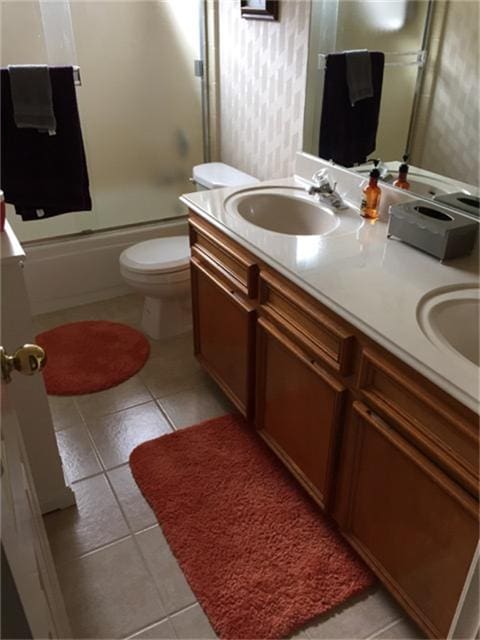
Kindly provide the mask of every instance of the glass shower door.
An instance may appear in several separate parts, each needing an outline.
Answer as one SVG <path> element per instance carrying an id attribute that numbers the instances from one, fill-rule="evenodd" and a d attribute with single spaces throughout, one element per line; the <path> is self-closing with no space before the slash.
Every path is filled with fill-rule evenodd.
<path id="1" fill-rule="evenodd" d="M 82 84 L 76 88 L 90 179 L 93 211 L 67 214 L 51 219 L 23 223 L 9 207 L 8 216 L 21 240 L 43 239 L 81 232 L 102 230 L 157 221 L 182 215 L 184 211 L 177 197 L 189 189 L 192 166 L 203 161 L 202 81 L 194 72 L 194 60 L 202 58 L 200 32 L 203 4 L 201 0 L 135 0 L 118 2 L 90 0 L 71 2 L 41 0 L 47 20 L 55 20 L 56 5 L 63 11 L 68 4 L 72 24 L 76 60 L 66 59 L 63 64 L 79 64 Z M 52 46 L 46 47 L 47 30 L 42 23 L 40 2 L 10 2 L 3 3 L 2 64 L 62 64 L 58 57 L 52 63 Z"/>

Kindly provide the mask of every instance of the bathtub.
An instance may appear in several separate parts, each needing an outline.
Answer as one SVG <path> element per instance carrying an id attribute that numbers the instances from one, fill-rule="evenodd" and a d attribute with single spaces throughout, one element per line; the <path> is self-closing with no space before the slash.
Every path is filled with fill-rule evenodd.
<path id="1" fill-rule="evenodd" d="M 135 225 L 112 230 L 100 231 L 61 238 L 22 243 L 26 254 L 24 269 L 26 283 L 31 305 L 32 315 L 44 313 L 113 297 L 131 292 L 121 277 L 118 264 L 119 255 L 127 246 L 152 238 L 187 234 L 187 219 L 185 215 L 164 221 Z"/>

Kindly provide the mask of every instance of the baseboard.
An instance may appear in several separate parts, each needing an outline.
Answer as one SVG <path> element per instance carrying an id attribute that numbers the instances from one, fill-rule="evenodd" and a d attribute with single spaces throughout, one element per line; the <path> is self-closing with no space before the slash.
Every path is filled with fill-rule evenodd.
<path id="1" fill-rule="evenodd" d="M 55 495 L 42 500 L 39 497 L 39 505 L 41 513 L 44 514 L 61 509 L 67 508 L 76 504 L 75 492 L 69 487 L 65 486 L 63 490 Z"/>

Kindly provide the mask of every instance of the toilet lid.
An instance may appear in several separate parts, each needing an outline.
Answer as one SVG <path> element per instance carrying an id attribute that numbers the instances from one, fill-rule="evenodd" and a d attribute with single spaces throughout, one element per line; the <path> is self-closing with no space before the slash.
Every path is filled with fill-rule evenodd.
<path id="1" fill-rule="evenodd" d="M 123 266 L 133 271 L 146 273 L 181 271 L 188 268 L 190 252 L 188 236 L 173 236 L 168 237 L 153 239 L 136 244 L 123 251 L 120 257 L 120 261 Z"/>
<path id="2" fill-rule="evenodd" d="M 220 187 L 226 187 L 245 186 L 259 182 L 258 179 L 224 163 L 218 162 L 212 162 L 193 166 L 193 179 L 200 184 L 208 189 L 212 189 Z"/>

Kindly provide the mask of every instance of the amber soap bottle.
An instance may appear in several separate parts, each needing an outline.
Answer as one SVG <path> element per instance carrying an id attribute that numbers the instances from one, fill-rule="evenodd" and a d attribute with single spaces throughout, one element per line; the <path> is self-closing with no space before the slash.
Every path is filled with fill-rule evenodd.
<path id="1" fill-rule="evenodd" d="M 408 171 L 409 168 L 407 163 L 408 155 L 404 155 L 402 164 L 399 167 L 399 172 L 397 180 L 393 184 L 395 187 L 407 190 L 410 189 L 410 184 L 407 179 Z"/>
<path id="2" fill-rule="evenodd" d="M 374 166 L 369 175 L 369 181 L 367 186 L 363 190 L 363 195 L 360 210 L 362 216 L 369 219 L 377 219 L 381 193 L 381 189 L 378 185 L 378 181 L 380 173 L 377 167 L 379 160 L 373 160 Z"/>

